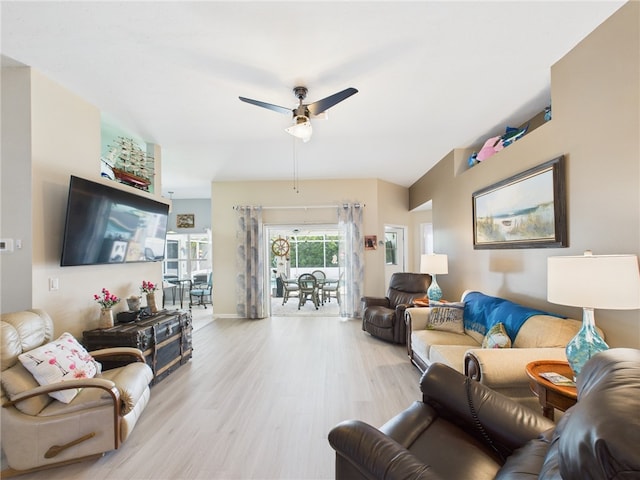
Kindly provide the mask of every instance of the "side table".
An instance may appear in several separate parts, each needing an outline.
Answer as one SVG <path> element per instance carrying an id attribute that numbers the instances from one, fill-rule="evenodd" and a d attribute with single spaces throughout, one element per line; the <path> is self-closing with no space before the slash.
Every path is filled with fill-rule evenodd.
<path id="1" fill-rule="evenodd" d="M 540 375 L 542 373 L 554 372 L 569 378 L 573 378 L 573 372 L 567 362 L 551 360 L 541 360 L 528 363 L 526 367 L 526 372 L 530 379 L 530 387 L 532 392 L 537 396 L 541 406 L 543 415 L 549 419 L 554 420 L 554 408 L 564 411 L 577 403 L 577 391 L 576 387 L 563 386 L 554 384 Z"/>

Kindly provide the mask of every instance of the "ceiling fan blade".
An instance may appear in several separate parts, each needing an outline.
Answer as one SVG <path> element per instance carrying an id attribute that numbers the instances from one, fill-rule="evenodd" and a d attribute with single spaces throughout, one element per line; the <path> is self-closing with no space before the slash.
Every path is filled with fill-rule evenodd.
<path id="1" fill-rule="evenodd" d="M 244 102 L 258 106 L 275 111 L 282 114 L 291 115 L 293 110 L 292 109 L 276 105 L 264 102 L 243 97 L 240 96 L 239 99 Z"/>
<path id="2" fill-rule="evenodd" d="M 347 88 L 347 89 L 315 102 L 307 105 L 309 112 L 313 115 L 317 115 L 323 112 L 329 108 L 333 106 L 358 92 L 358 90 L 354 88 Z"/>

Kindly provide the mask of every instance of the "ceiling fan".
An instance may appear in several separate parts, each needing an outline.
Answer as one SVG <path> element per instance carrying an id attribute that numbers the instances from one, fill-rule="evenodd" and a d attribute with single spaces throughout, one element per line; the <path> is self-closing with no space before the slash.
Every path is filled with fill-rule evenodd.
<path id="1" fill-rule="evenodd" d="M 306 87 L 301 86 L 297 86 L 292 90 L 299 101 L 298 106 L 293 109 L 243 97 L 238 97 L 241 101 L 285 114 L 293 114 L 294 124 L 284 130 L 305 142 L 310 140 L 312 133 L 310 118 L 321 114 L 331 107 L 351 96 L 359 91 L 354 88 L 348 88 L 344 90 L 317 101 L 310 104 L 303 104 L 303 101 L 306 97 L 308 91 Z"/>

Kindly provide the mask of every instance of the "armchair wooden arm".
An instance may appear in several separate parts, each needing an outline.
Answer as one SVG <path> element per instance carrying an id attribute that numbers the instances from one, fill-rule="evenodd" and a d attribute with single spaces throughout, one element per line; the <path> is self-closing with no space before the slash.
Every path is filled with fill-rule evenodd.
<path id="1" fill-rule="evenodd" d="M 108 392 L 113 402 L 118 415 L 120 411 L 120 394 L 114 382 L 103 378 L 82 378 L 84 379 L 71 380 L 63 382 L 58 382 L 53 384 L 40 386 L 25 391 L 14 396 L 12 400 L 8 400 L 1 405 L 6 408 L 27 399 L 41 395 L 69 389 L 88 388 L 99 388 Z"/>
<path id="2" fill-rule="evenodd" d="M 141 350 L 131 347 L 112 347 L 87 352 L 97 360 L 103 360 L 115 357 L 129 356 L 134 358 L 135 361 L 140 362 L 145 362 L 145 357 Z"/>

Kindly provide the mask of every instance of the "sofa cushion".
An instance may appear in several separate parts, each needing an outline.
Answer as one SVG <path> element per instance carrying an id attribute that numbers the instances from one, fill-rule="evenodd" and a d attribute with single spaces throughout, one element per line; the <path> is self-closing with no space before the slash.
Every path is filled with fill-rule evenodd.
<path id="1" fill-rule="evenodd" d="M 39 417 L 49 417 L 65 415 L 75 412 L 85 412 L 86 410 L 103 406 L 109 406 L 113 403 L 110 396 L 106 395 L 104 390 L 100 388 L 84 388 L 76 390 L 78 392 L 70 402 L 66 403 L 55 401 L 50 404 L 41 411 Z"/>
<path id="2" fill-rule="evenodd" d="M 429 358 L 430 362 L 437 362 L 445 364 L 453 368 L 460 373 L 464 373 L 464 364 L 465 352 L 471 347 L 468 345 L 433 345 L 429 352 Z"/>
<path id="3" fill-rule="evenodd" d="M 31 373 L 19 362 L 12 367 L 2 372 L 1 380 L 3 388 L 8 398 L 12 400 L 19 394 L 38 387 L 39 385 Z M 49 395 L 45 394 L 23 400 L 15 404 L 16 408 L 27 415 L 37 415 L 53 400 Z"/>
<path id="4" fill-rule="evenodd" d="M 65 332 L 58 339 L 34 349 L 21 354 L 18 358 L 23 365 L 34 377 L 41 386 L 81 378 L 93 378 L 97 372 L 97 368 L 93 358 L 77 341 L 71 334 Z M 78 389 L 70 389 L 49 393 L 50 396 L 64 403 L 68 403 L 78 394 Z"/>
<path id="5" fill-rule="evenodd" d="M 469 335 L 435 330 L 418 330 L 411 333 L 411 341 L 412 351 L 424 361 L 428 365 L 434 361 L 431 357 L 434 352 L 432 352 L 432 347 L 436 346 L 438 347 L 461 346 L 465 347 L 458 362 L 463 362 L 465 349 L 480 347 L 480 344 Z M 449 357 L 453 350 L 440 354 Z"/>
<path id="6" fill-rule="evenodd" d="M 482 344 L 482 348 L 511 348 L 511 341 L 509 337 L 503 324 L 499 323 L 492 327 L 487 333 L 483 340 Z"/>
<path id="7" fill-rule="evenodd" d="M 480 346 L 481 345 L 470 336 L 465 334 L 460 334 L 449 332 L 434 330 L 424 330 L 412 332 L 412 336 L 415 336 L 418 341 L 426 346 L 428 351 L 433 345 L 463 345 L 468 346 L 471 348 Z"/>
<path id="8" fill-rule="evenodd" d="M 577 333 L 582 326 L 582 322 L 574 319 L 560 318 L 548 315 L 536 315 L 529 318 L 522 326 L 513 343 L 513 348 L 531 348 L 550 347 L 565 348 L 567 344 Z M 602 336 L 602 331 L 598 330 Z"/>
<path id="9" fill-rule="evenodd" d="M 53 322 L 47 313 L 39 309 L 33 309 L 22 311 L 2 314 L 1 333 L 2 343 L 0 346 L 1 367 L 3 371 L 18 362 L 18 356 L 22 353 L 37 347 L 53 339 Z"/>
<path id="10" fill-rule="evenodd" d="M 153 377 L 153 372 L 146 363 L 136 362 L 124 366 L 108 370 L 101 374 L 100 378 L 114 382 L 120 394 L 120 414 L 123 416 L 129 413 L 135 406 L 143 395 Z M 54 402 L 43 410 L 39 415 L 47 417 L 71 413 L 76 411 L 80 411 L 105 405 L 112 405 L 111 394 L 100 388 L 83 388 L 72 401 L 68 403 Z"/>
<path id="11" fill-rule="evenodd" d="M 446 331 L 455 333 L 464 334 L 463 313 L 464 315 L 464 303 L 448 303 L 432 302 L 430 305 L 431 310 L 428 318 L 428 322 L 426 328 L 430 330 L 435 330 Z"/>

